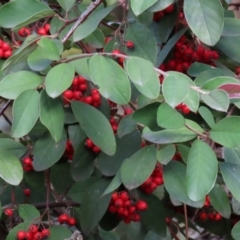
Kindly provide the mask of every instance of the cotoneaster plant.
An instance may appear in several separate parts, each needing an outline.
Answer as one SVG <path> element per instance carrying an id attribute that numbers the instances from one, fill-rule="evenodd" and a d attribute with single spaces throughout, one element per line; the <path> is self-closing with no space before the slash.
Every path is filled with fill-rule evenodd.
<path id="1" fill-rule="evenodd" d="M 119 240 L 240 239 L 240 188 L 240 87 L 239 78 L 240 70 L 239 39 L 240 20 L 234 17 L 233 11 L 228 10 L 229 1 L 221 0 L 208 1 L 202 0 L 97 0 L 93 1 L 55 0 L 50 1 L 28 0 L 1 1 L 0 12 L 0 131 L 0 239 L 13 240 L 70 240 L 74 239 L 93 240 Z M 239 4 L 230 4 L 237 9 Z"/>

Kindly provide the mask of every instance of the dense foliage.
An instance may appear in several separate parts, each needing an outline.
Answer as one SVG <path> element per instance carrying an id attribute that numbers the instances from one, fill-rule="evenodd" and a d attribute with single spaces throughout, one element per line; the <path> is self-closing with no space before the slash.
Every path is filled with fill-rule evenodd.
<path id="1" fill-rule="evenodd" d="M 60 240 L 121 240 L 222 239 L 240 239 L 240 157 L 240 47 L 240 22 L 228 8 L 228 0 L 97 0 L 93 1 L 57 0 L 15 0 L 2 2 L 0 9 L 0 93 L 1 103 L 0 116 L 10 124 L 10 133 L 2 130 L 0 137 L 0 240 L 35 240 L 39 239 Z"/>

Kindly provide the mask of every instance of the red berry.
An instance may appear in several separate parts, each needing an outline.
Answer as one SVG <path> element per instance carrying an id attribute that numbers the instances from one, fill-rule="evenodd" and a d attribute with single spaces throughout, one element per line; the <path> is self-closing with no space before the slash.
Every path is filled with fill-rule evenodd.
<path id="1" fill-rule="evenodd" d="M 84 84 L 80 84 L 79 87 L 80 92 L 81 91 L 85 91 L 87 88 L 87 84 L 85 82 Z"/>
<path id="2" fill-rule="evenodd" d="M 112 51 L 112 54 L 121 54 L 121 51 L 117 49 L 116 49 Z"/>
<path id="3" fill-rule="evenodd" d="M 153 191 L 157 188 L 157 184 L 154 182 L 153 181 L 150 185 L 150 187 Z"/>
<path id="4" fill-rule="evenodd" d="M 74 77 L 74 78 L 72 82 L 72 86 L 76 86 L 75 87 L 79 85 L 80 84 L 79 81 L 79 77 L 78 76 Z"/>
<path id="5" fill-rule="evenodd" d="M 162 11 L 157 11 L 159 12 L 155 12 L 153 18 L 154 21 L 158 21 L 164 16 L 164 12 Z"/>
<path id="6" fill-rule="evenodd" d="M 10 57 L 12 54 L 12 50 L 8 50 L 3 53 L 3 57 L 6 59 Z"/>
<path id="7" fill-rule="evenodd" d="M 33 236 L 33 240 L 41 240 L 42 238 L 42 234 L 39 232 L 35 233 Z"/>
<path id="8" fill-rule="evenodd" d="M 24 189 L 23 191 L 25 196 L 27 197 L 30 196 L 31 192 L 31 190 L 29 189 Z"/>
<path id="9" fill-rule="evenodd" d="M 86 139 L 85 144 L 88 148 L 93 148 L 94 146 L 93 142 L 89 139 Z"/>
<path id="10" fill-rule="evenodd" d="M 99 89 L 95 88 L 91 90 L 91 94 L 93 95 L 100 92 L 97 90 Z"/>
<path id="11" fill-rule="evenodd" d="M 188 106 L 184 105 L 182 108 L 182 112 L 186 115 L 190 113 L 190 108 L 189 110 Z"/>
<path id="12" fill-rule="evenodd" d="M 126 200 L 123 205 L 124 207 L 128 207 L 131 206 L 131 201 L 130 200 Z"/>
<path id="13" fill-rule="evenodd" d="M 71 226 L 75 226 L 76 224 L 76 219 L 74 218 L 69 218 L 68 220 L 68 224 Z"/>
<path id="14" fill-rule="evenodd" d="M 43 26 L 47 33 L 48 32 L 50 31 L 50 24 L 46 23 L 48 24 L 46 24 Z"/>
<path id="15" fill-rule="evenodd" d="M 4 210 L 4 214 L 9 217 L 11 217 L 13 214 L 13 210 L 9 208 L 8 208 Z"/>
<path id="16" fill-rule="evenodd" d="M 114 192 L 111 197 L 111 200 L 116 201 L 119 197 L 118 193 L 116 192 Z"/>
<path id="17" fill-rule="evenodd" d="M 4 54 L 3 55 L 3 51 L 0 47 L 0 58 L 3 58 Z"/>
<path id="18" fill-rule="evenodd" d="M 120 198 L 124 201 L 130 200 L 129 199 L 129 194 L 125 191 L 120 193 L 119 198 Z"/>
<path id="19" fill-rule="evenodd" d="M 71 90 L 67 90 L 63 92 L 64 99 L 65 98 L 71 100 L 73 97 L 73 92 Z"/>
<path id="20" fill-rule="evenodd" d="M 102 150 L 98 147 L 96 146 L 95 145 L 92 149 L 93 152 L 98 153 Z"/>
<path id="21" fill-rule="evenodd" d="M 33 234 L 30 232 L 26 232 L 25 235 L 25 239 L 28 240 L 33 240 Z"/>
<path id="22" fill-rule="evenodd" d="M 139 214 L 138 213 L 134 213 L 132 217 L 132 219 L 135 223 L 136 222 L 140 221 L 140 217 L 141 218 Z"/>
<path id="23" fill-rule="evenodd" d="M 240 75 L 240 67 L 238 67 L 235 71 L 236 76 L 237 75 Z"/>
<path id="24" fill-rule="evenodd" d="M 118 128 L 118 125 L 114 124 L 113 123 L 112 128 L 114 133 L 116 133 Z"/>
<path id="25" fill-rule="evenodd" d="M 85 102 L 88 104 L 92 104 L 93 102 L 93 98 L 90 96 L 86 96 L 85 98 Z"/>
<path id="26" fill-rule="evenodd" d="M 39 28 L 37 32 L 39 35 L 47 35 L 47 30 L 46 32 L 45 28 L 41 27 L 43 28 Z"/>
<path id="27" fill-rule="evenodd" d="M 165 9 L 164 10 L 165 13 L 171 13 L 174 9 L 174 5 L 172 4 L 170 5 Z"/>
<path id="28" fill-rule="evenodd" d="M 218 221 L 222 219 L 222 216 L 218 213 L 216 213 L 215 217 L 215 221 Z"/>
<path id="29" fill-rule="evenodd" d="M 84 77 L 80 76 L 78 76 L 79 85 L 80 84 L 85 84 L 86 83 L 86 79 Z"/>
<path id="30" fill-rule="evenodd" d="M 137 210 L 142 211 L 146 210 L 148 207 L 147 203 L 145 201 L 141 200 L 139 200 L 136 204 L 136 206 Z"/>
<path id="31" fill-rule="evenodd" d="M 125 108 L 124 110 L 124 114 L 127 115 L 134 113 L 133 112 L 131 108 Z"/>
<path id="32" fill-rule="evenodd" d="M 120 198 L 118 198 L 114 203 L 114 205 L 118 208 L 122 207 L 123 205 L 123 200 Z"/>
<path id="33" fill-rule="evenodd" d="M 25 238 L 25 232 L 23 231 L 19 231 L 17 234 L 17 239 L 20 240 L 24 240 Z"/>
<path id="34" fill-rule="evenodd" d="M 10 46 L 7 42 L 3 42 L 2 46 L 1 47 L 4 52 L 6 51 L 11 50 L 11 47 Z"/>
<path id="35" fill-rule="evenodd" d="M 22 28 L 18 31 L 19 36 L 23 37 L 27 37 L 27 36 L 31 35 L 31 32 L 29 28 L 24 28 L 26 27 Z"/>
<path id="36" fill-rule="evenodd" d="M 153 182 L 154 182 L 158 185 L 162 185 L 163 183 L 163 179 L 159 177 L 155 177 L 153 178 Z"/>
<path id="37" fill-rule="evenodd" d="M 99 93 L 95 93 L 91 95 L 93 96 L 92 97 L 93 101 L 96 101 L 97 102 L 101 100 L 101 95 Z"/>
<path id="38" fill-rule="evenodd" d="M 41 233 L 42 237 L 46 237 L 50 236 L 50 230 L 48 229 L 43 229 Z"/>
<path id="39" fill-rule="evenodd" d="M 133 42 L 132 41 L 128 41 L 126 42 L 126 46 L 129 50 L 133 50 L 135 46 Z"/>
<path id="40" fill-rule="evenodd" d="M 74 91 L 73 94 L 73 99 L 78 100 L 80 100 L 82 96 L 83 95 L 81 91 Z"/>
<path id="41" fill-rule="evenodd" d="M 123 215 L 123 214 L 125 210 L 123 207 L 119 207 L 121 208 L 117 208 L 117 212 L 119 215 Z"/>
<path id="42" fill-rule="evenodd" d="M 58 217 L 58 222 L 61 224 L 65 222 L 68 222 L 69 216 L 67 214 L 63 214 Z"/>
<path id="43" fill-rule="evenodd" d="M 131 218 L 129 217 L 124 218 L 123 220 L 125 224 L 129 224 L 131 222 Z"/>
<path id="44" fill-rule="evenodd" d="M 136 211 L 136 207 L 135 206 L 131 206 L 128 208 L 128 212 L 131 214 L 135 212 Z"/>
<path id="45" fill-rule="evenodd" d="M 37 226 L 33 224 L 33 225 L 30 226 L 28 230 L 30 231 L 28 232 L 32 232 L 30 233 L 34 234 L 38 232 L 38 227 Z"/>
<path id="46" fill-rule="evenodd" d="M 108 211 L 112 213 L 113 213 L 117 212 L 117 208 L 115 206 L 111 205 L 108 207 Z"/>

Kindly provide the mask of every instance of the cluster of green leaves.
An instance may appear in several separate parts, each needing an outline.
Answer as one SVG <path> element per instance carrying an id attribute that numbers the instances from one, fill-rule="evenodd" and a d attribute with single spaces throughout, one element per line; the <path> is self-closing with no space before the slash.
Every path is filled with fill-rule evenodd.
<path id="1" fill-rule="evenodd" d="M 106 24 L 117 19 L 113 14 L 117 1 L 106 1 L 95 9 L 66 42 L 62 41 L 74 23 L 65 26 L 61 16 L 67 16 L 70 21 L 84 12 L 91 1 L 78 2 L 67 0 L 50 1 L 61 5 L 61 11 L 55 11 L 46 4 L 36 0 L 19 0 L 10 2 L 0 7 L 0 27 L 15 31 L 22 27 L 51 16 L 51 37 L 47 36 L 30 35 L 8 60 L 1 61 L 0 97 L 13 101 L 11 135 L 0 134 L 0 186 L 2 207 L 9 204 L 11 188 L 8 184 L 15 186 L 15 196 L 18 212 L 23 221 L 10 232 L 7 240 L 15 239 L 16 233 L 19 229 L 27 228 L 32 221 L 37 221 L 41 213 L 31 204 L 45 202 L 44 170 L 50 169 L 52 186 L 59 195 L 67 193 L 67 197 L 82 205 L 72 209 L 78 221 L 78 227 L 88 239 L 142 239 L 146 240 L 171 239 L 170 234 L 166 227 L 165 216 L 172 216 L 182 222 L 182 218 L 166 207 L 167 203 L 175 205 L 185 204 L 191 208 L 201 209 L 208 194 L 213 208 L 225 218 L 220 223 L 230 226 L 232 213 L 239 215 L 240 197 L 240 83 L 233 71 L 240 61 L 239 52 L 240 21 L 222 6 L 221 1 L 184 0 L 183 11 L 190 29 L 182 28 L 174 34 L 173 30 L 176 22 L 177 10 L 157 23 L 152 21 L 153 13 L 164 9 L 171 4 L 177 5 L 174 0 L 130 0 L 130 8 L 125 35 L 125 40 L 134 42 L 135 48 L 131 50 L 123 46 L 122 51 L 127 55 L 122 68 L 115 57 L 103 55 L 122 45 L 117 38 L 105 44 L 105 36 L 112 35 L 112 29 L 100 24 L 103 20 Z M 185 32 L 192 33 L 207 46 L 216 48 L 221 51 L 221 61 L 216 62 L 216 68 L 200 63 L 193 63 L 188 70 L 187 74 L 171 71 L 164 73 L 164 80 L 162 86 L 159 81 L 159 65 L 170 58 L 174 45 Z M 146 200 L 149 208 L 141 214 L 141 222 L 125 225 L 115 216 L 106 211 L 110 202 L 111 193 L 118 189 L 127 189 L 133 198 Z M 102 105 L 98 109 L 78 101 L 72 101 L 69 107 L 63 106 L 62 93 L 70 87 L 75 73 L 85 77 L 91 86 L 97 86 L 102 97 Z M 109 119 L 112 114 L 107 99 L 124 106 L 132 102 L 138 107 L 133 114 L 121 117 L 116 135 L 112 130 Z M 164 185 L 159 187 L 150 196 L 143 193 L 138 189 L 150 176 L 158 162 L 163 165 Z M 68 228 L 55 226 L 51 228 L 51 239 L 67 238 L 72 234 Z M 30 152 L 33 156 L 34 173 L 24 173 L 20 160 Z M 205 227 L 209 232 L 230 237 L 231 228 L 217 230 L 210 221 Z M 69 138 L 74 148 L 73 162 L 68 163 L 64 155 L 66 143 Z M 102 53 L 97 53 L 84 55 L 77 45 L 78 41 L 95 49 L 103 49 Z M 97 156 L 83 145 L 87 136 L 102 150 Z M 185 116 L 175 109 L 181 103 L 187 104 L 192 113 Z M 23 204 L 24 198 L 20 184 L 31 189 L 32 193 L 28 200 L 28 204 Z M 239 223 L 232 229 L 232 238 L 239 239 Z M 182 161 L 171 161 L 177 151 L 182 155 Z M 150 144 L 141 148 L 142 139 Z M 219 153 L 216 144 L 220 144 L 223 150 Z M 228 196 L 229 191 L 233 197 L 231 201 Z M 59 32 L 64 25 L 63 31 Z"/>

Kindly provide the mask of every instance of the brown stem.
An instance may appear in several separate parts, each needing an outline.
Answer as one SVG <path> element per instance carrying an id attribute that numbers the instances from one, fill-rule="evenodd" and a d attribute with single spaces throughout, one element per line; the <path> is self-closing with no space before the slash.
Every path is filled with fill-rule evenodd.
<path id="1" fill-rule="evenodd" d="M 75 207 L 79 207 L 80 205 L 79 203 L 69 200 L 67 201 L 59 202 L 51 201 L 53 202 L 48 202 L 48 208 L 51 209 L 51 208 L 64 207 L 70 206 Z M 32 205 L 34 206 L 38 209 L 45 209 L 47 204 L 45 203 L 47 202 L 43 202 L 41 203 L 37 203 Z"/>
<path id="2" fill-rule="evenodd" d="M 79 25 L 84 22 L 91 13 L 104 1 L 102 0 L 96 0 L 96 1 L 91 3 L 88 7 L 85 12 L 83 12 L 75 23 L 68 32 L 65 36 L 62 41 L 62 43 L 65 43 L 71 36 Z"/>
<path id="3" fill-rule="evenodd" d="M 184 210 L 185 224 L 186 236 L 186 240 L 188 240 L 188 221 L 187 208 L 186 204 L 182 205 L 184 206 Z"/>

